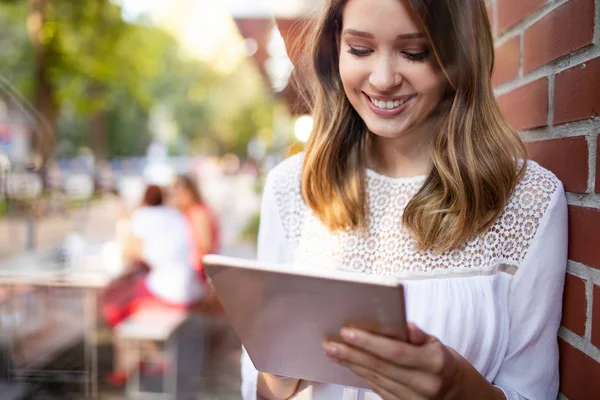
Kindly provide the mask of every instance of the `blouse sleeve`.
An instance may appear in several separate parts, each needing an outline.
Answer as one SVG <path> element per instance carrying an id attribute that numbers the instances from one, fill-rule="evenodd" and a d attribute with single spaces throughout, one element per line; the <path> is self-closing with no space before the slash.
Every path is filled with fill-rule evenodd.
<path id="1" fill-rule="evenodd" d="M 275 199 L 274 188 L 274 179 L 272 174 L 268 174 L 264 188 L 260 216 L 260 222 L 258 235 L 257 256 L 257 260 L 261 262 L 283 264 L 289 261 L 289 252 L 288 245 L 285 238 L 285 234 Z M 242 386 L 241 388 L 243 400 L 257 400 L 257 386 L 258 372 L 254 366 L 245 349 L 243 347 L 241 362 Z"/>
<path id="2" fill-rule="evenodd" d="M 503 391 L 508 400 L 518 400 L 529 399 L 534 400 L 557 399 L 559 380 L 558 360 L 559 358 L 557 336 L 561 318 L 563 292 L 567 261 L 567 205 L 563 187 L 559 184 L 542 219 L 526 256 L 516 273 L 511 284 L 509 302 L 510 328 L 508 349 L 494 383 L 498 387 Z"/>

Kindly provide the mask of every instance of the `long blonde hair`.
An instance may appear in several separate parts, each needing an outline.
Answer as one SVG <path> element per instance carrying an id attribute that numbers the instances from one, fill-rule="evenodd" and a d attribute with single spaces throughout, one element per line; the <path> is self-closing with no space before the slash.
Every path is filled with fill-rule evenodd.
<path id="1" fill-rule="evenodd" d="M 423 25 L 437 62 L 448 80 L 448 90 L 436 112 L 440 117 L 436 129 L 433 147 L 433 169 L 423 185 L 404 210 L 402 223 L 412 234 L 421 248 L 441 252 L 457 248 L 486 230 L 503 210 L 525 169 L 526 150 L 517 132 L 509 126 L 502 116 L 494 97 L 491 82 L 494 59 L 494 46 L 484 0 L 431 1 L 425 0 L 407 0 Z M 339 75 L 339 37 L 342 24 L 342 13 L 347 0 L 329 0 L 316 24 L 312 28 L 308 43 L 309 69 L 313 81 L 300 87 L 308 90 L 307 101 L 313 112 L 314 125 L 307 147 L 303 166 L 301 188 L 306 203 L 330 230 L 365 229 L 368 225 L 368 217 L 365 172 L 368 129 L 345 95 Z"/>

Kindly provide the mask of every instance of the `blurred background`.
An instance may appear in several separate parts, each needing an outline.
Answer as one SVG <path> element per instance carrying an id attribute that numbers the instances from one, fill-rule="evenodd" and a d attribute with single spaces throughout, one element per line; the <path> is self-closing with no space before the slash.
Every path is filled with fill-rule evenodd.
<path id="1" fill-rule="evenodd" d="M 147 184 L 157 184 L 168 194 L 176 175 L 186 174 L 198 185 L 204 202 L 214 211 L 220 232 L 219 253 L 254 258 L 262 184 L 266 171 L 284 157 L 301 150 L 310 133 L 312 123 L 290 82 L 295 71 L 289 55 L 298 20 L 320 6 L 321 0 L 276 1 L 208 0 L 0 0 L 0 399 L 150 398 L 151 393 L 173 398 L 240 398 L 239 356 L 240 344 L 213 298 L 207 295 L 201 309 L 182 313 L 175 311 L 138 313 L 116 327 L 107 325 L 103 313 L 103 297 L 130 272 L 124 255 L 124 227 L 140 205 Z M 125 380 L 111 381 L 117 340 L 127 341 L 128 353 L 140 351 L 142 341 L 156 342 L 169 358 L 168 367 L 149 372 L 139 364 Z"/>
<path id="2" fill-rule="evenodd" d="M 165 398 L 178 399 L 240 399 L 240 344 L 209 286 L 192 309 L 162 308 L 147 304 L 120 314 L 118 319 L 107 318 L 111 306 L 132 305 L 128 297 L 147 298 L 137 285 L 149 275 L 139 261 L 139 239 L 165 243 L 165 250 L 189 239 L 190 247 L 201 247 L 193 230 L 181 227 L 181 214 L 193 229 L 198 219 L 193 216 L 198 209 L 205 210 L 212 243 L 208 250 L 253 259 L 259 220 L 260 195 L 266 172 L 284 157 L 301 151 L 311 132 L 312 121 L 292 82 L 304 74 L 298 63 L 305 21 L 326 0 L 0 0 L 0 400 Z M 569 262 L 559 343 L 561 354 L 561 398 L 596 398 L 600 390 L 600 259 L 598 251 L 600 232 L 600 154 L 597 150 L 600 127 L 600 0 L 485 0 L 497 48 L 493 84 L 504 117 L 523 135 L 530 157 L 555 173 L 565 186 L 569 205 L 570 231 Z M 150 208 L 173 229 L 144 230 L 140 210 Z M 155 196 L 148 196 L 148 185 L 157 185 L 165 197 L 159 213 Z M 125 375 L 114 374 L 124 359 L 129 367 Z M 190 178 L 191 187 L 175 177 L 182 174 Z M 199 186 L 200 196 L 193 195 L 192 186 Z"/>

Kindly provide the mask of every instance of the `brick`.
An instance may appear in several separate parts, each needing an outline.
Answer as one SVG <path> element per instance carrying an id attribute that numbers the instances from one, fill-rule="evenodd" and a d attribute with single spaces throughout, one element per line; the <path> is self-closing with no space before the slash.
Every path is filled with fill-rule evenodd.
<path id="1" fill-rule="evenodd" d="M 559 362 L 560 376 L 560 390 L 568 399 L 573 400 L 596 399 L 600 390 L 600 364 L 587 355 L 563 340 L 559 339 L 559 344 L 560 358 Z"/>
<path id="2" fill-rule="evenodd" d="M 492 79 L 492 84 L 495 86 L 500 84 L 517 78 L 518 77 L 520 61 L 520 37 L 518 36 L 509 40 L 495 50 L 495 62 L 494 71 Z"/>
<path id="3" fill-rule="evenodd" d="M 585 137 L 581 136 L 577 137 L 573 137 L 526 143 L 528 151 L 529 157 L 537 162 L 544 167 L 552 171 L 563 183 L 567 192 L 586 193 L 588 185 L 588 144 Z"/>
<path id="4" fill-rule="evenodd" d="M 584 63 L 573 67 L 556 75 L 555 79 L 554 98 L 554 124 L 558 124 L 591 118 L 600 115 L 600 76 L 600 57 L 599 57 Z"/>
<path id="5" fill-rule="evenodd" d="M 524 34 L 524 73 L 526 74 L 552 61 L 592 44 L 594 33 L 594 0 L 571 0 L 556 9 L 526 30 Z"/>
<path id="6" fill-rule="evenodd" d="M 501 32 L 512 26 L 523 19 L 530 14 L 539 9 L 542 5 L 546 3 L 546 0 L 498 0 L 497 5 L 498 31 Z"/>
<path id="7" fill-rule="evenodd" d="M 584 264 L 593 268 L 600 269 L 600 211 L 595 209 L 576 206 L 569 206 L 568 214 L 569 222 L 569 259 Z"/>
<path id="8" fill-rule="evenodd" d="M 570 274 L 566 274 L 563 302 L 562 321 L 562 325 L 571 331 L 581 336 L 584 336 L 585 332 L 587 304 L 585 281 L 580 278 Z"/>
<path id="9" fill-rule="evenodd" d="M 512 125 L 516 130 L 530 129 L 547 125 L 548 105 L 548 82 L 547 78 L 543 78 L 526 85 L 525 85 L 499 97 L 498 103 L 505 117 Z"/>
<path id="10" fill-rule="evenodd" d="M 592 333 L 591 342 L 595 347 L 600 348 L 600 286 L 594 285 L 593 288 L 593 296 L 592 319 Z"/>
<path id="11" fill-rule="evenodd" d="M 596 158 L 595 185 L 595 192 L 600 195 L 600 151 L 598 148 L 597 151 Z M 597 138 L 597 143 L 600 143 L 600 133 Z"/>

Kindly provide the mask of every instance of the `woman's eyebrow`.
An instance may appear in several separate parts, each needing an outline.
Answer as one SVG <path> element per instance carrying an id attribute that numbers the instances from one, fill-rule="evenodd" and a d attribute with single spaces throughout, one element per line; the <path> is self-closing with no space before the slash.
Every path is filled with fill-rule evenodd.
<path id="1" fill-rule="evenodd" d="M 367 38 L 374 38 L 374 35 L 371 33 L 348 28 L 343 31 L 343 35 L 349 35 Z M 418 39 L 427 37 L 423 32 L 413 32 L 411 33 L 399 34 L 396 39 Z"/>

